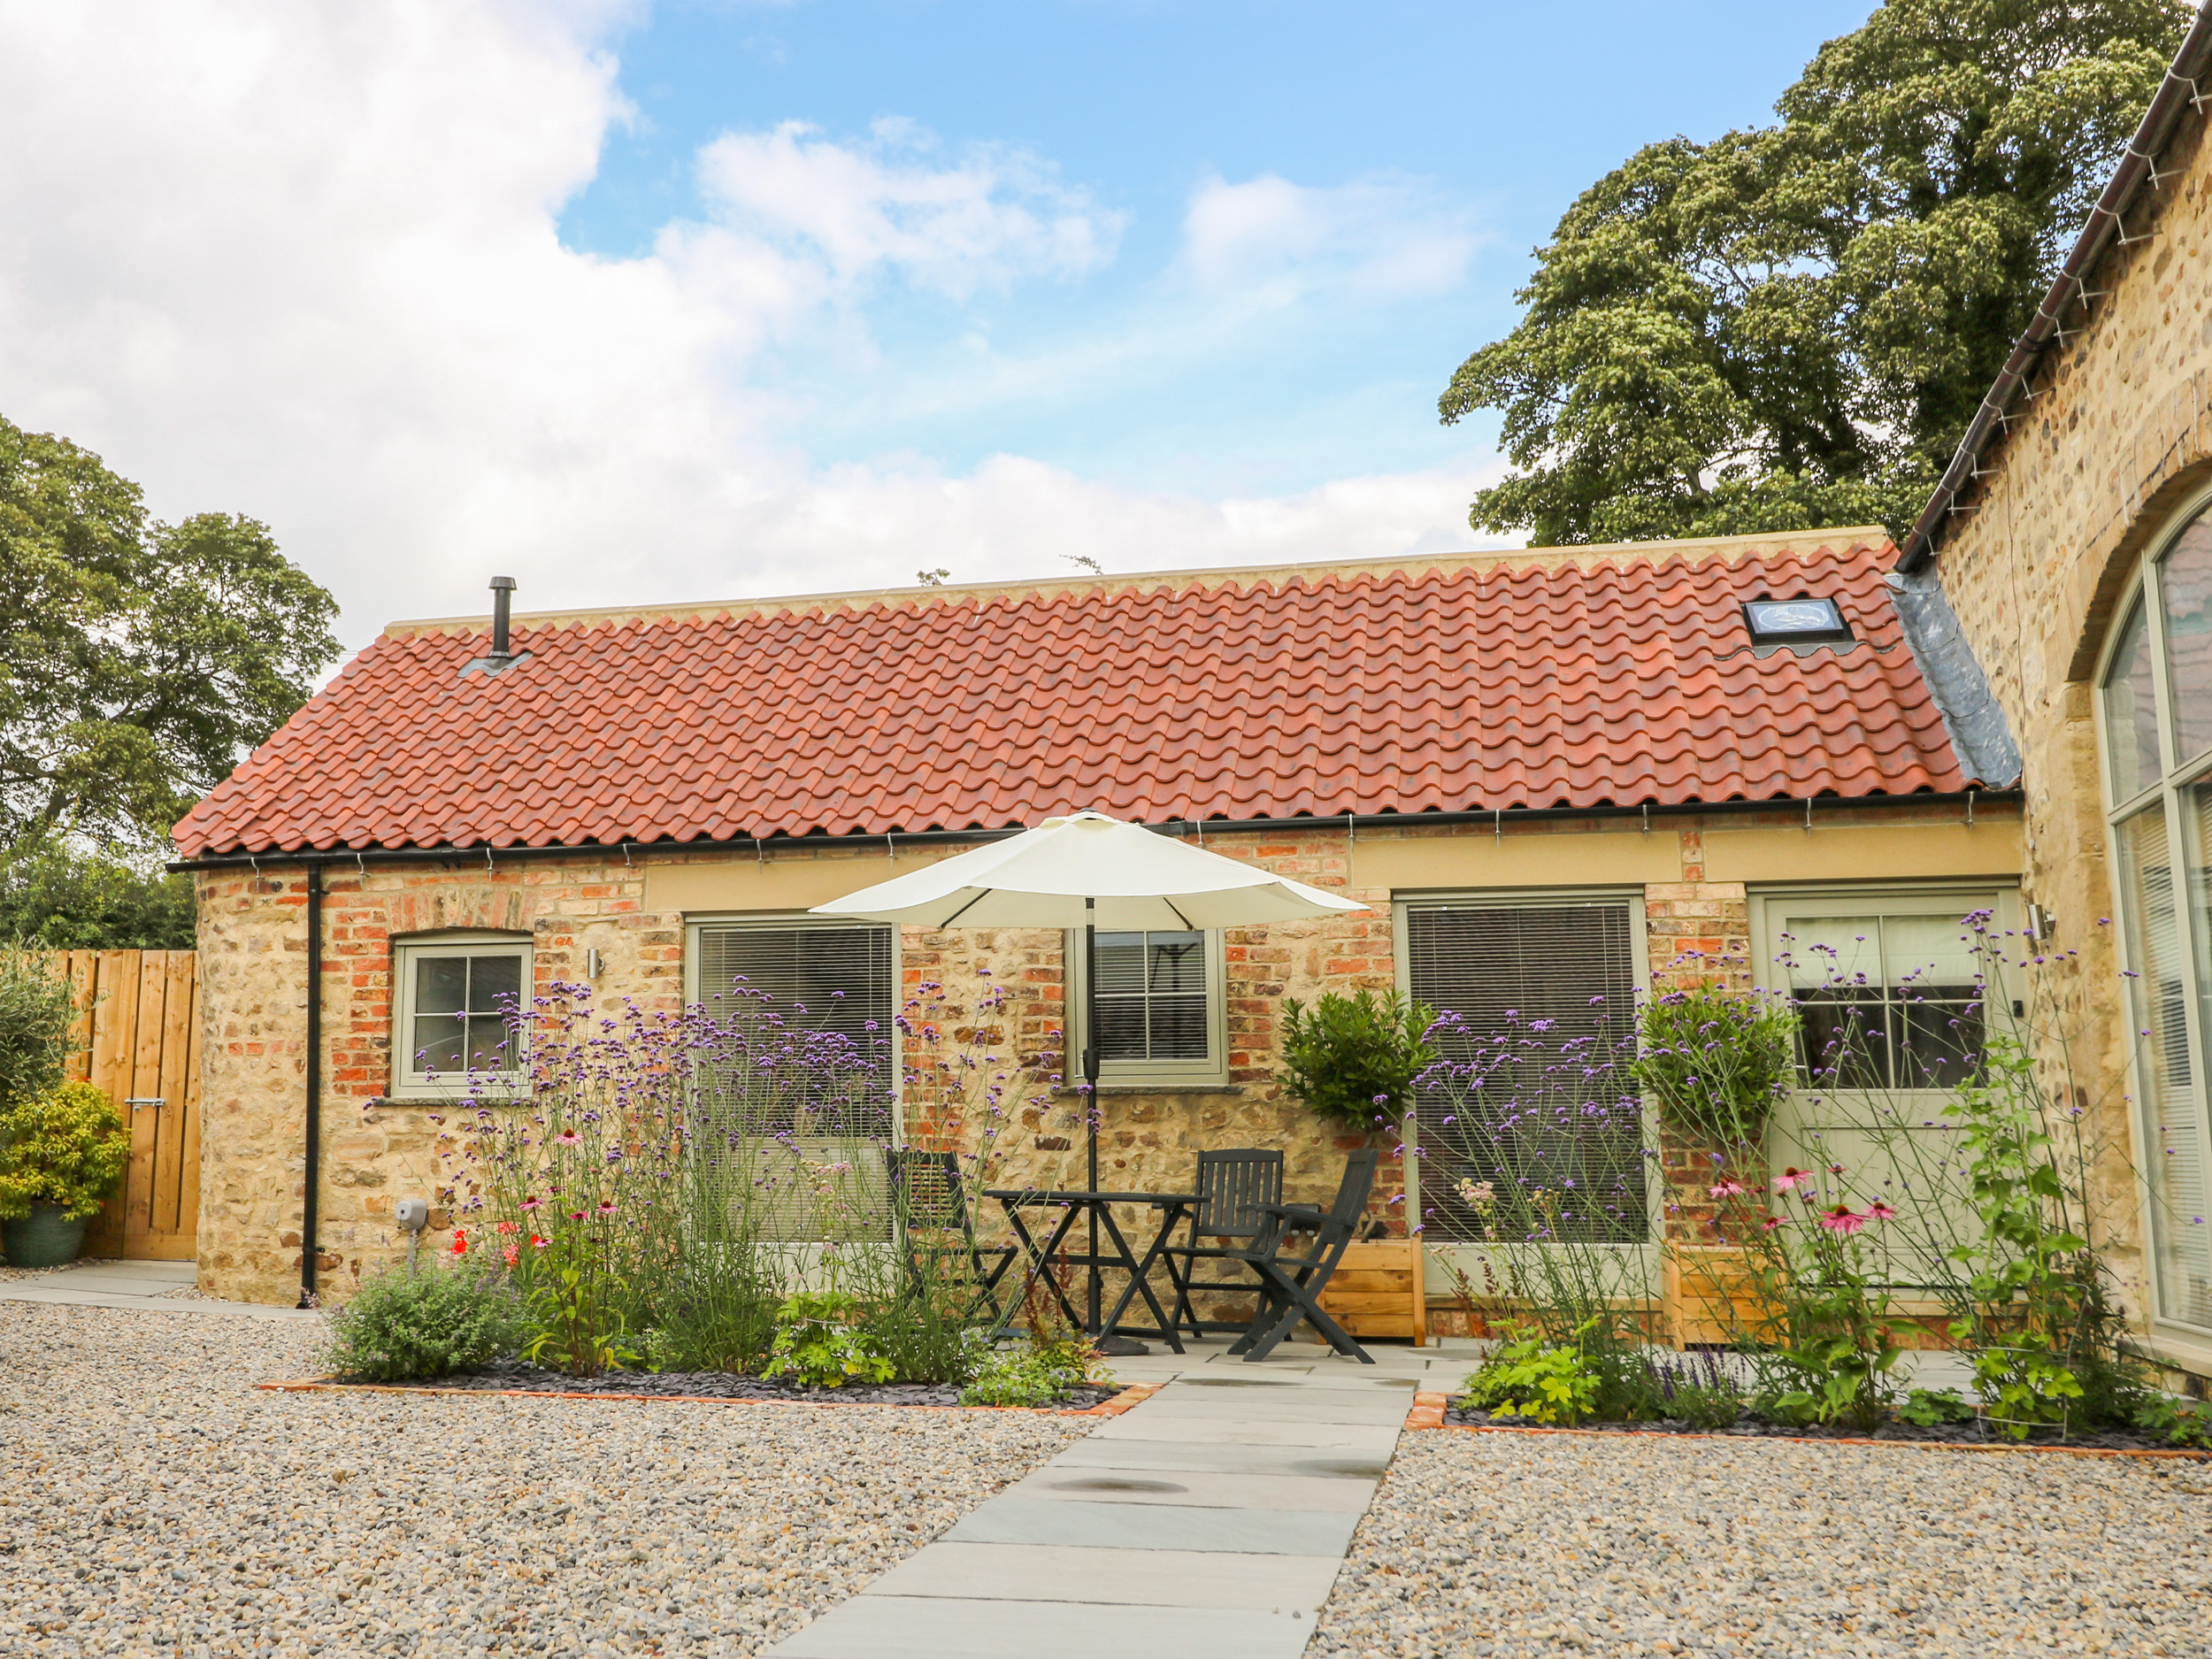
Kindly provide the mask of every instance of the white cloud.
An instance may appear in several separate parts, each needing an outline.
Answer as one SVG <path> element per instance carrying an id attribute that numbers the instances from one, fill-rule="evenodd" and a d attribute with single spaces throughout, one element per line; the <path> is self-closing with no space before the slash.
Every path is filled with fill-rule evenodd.
<path id="1" fill-rule="evenodd" d="M 897 268 L 918 284 L 961 298 L 980 287 L 1004 288 L 1024 275 L 1079 275 L 1110 260 L 1123 218 L 1099 209 L 1086 193 L 1061 186 L 1048 165 L 1025 153 L 978 149 L 950 166 L 930 166 L 921 158 L 936 147 L 930 134 L 906 121 L 879 120 L 866 146 L 840 146 L 804 122 L 787 122 L 764 134 L 727 134 L 704 147 L 698 160 L 702 188 L 721 223 L 737 234 L 791 249 L 847 284 L 885 266 Z"/>
<path id="2" fill-rule="evenodd" d="M 146 484 L 156 511 L 240 510 L 270 520 L 286 549 L 342 596 L 353 643 L 389 617 L 480 609 L 490 572 L 519 576 L 526 605 L 608 603 L 895 584 L 941 564 L 965 580 L 1065 571 L 1057 553 L 1087 551 L 1113 569 L 1389 553 L 1464 534 L 1465 474 L 1363 478 L 1279 499 L 1207 502 L 1110 488 L 1014 456 L 951 478 L 918 465 L 818 467 L 778 437 L 779 405 L 749 378 L 762 349 L 879 280 L 951 292 L 1078 275 L 1110 257 L 1119 221 L 1030 157 L 981 150 L 940 160 L 912 130 L 887 127 L 853 145 L 795 126 L 722 138 L 699 157 L 704 216 L 669 227 L 642 257 L 598 258 L 562 246 L 557 214 L 591 178 L 604 134 L 627 118 L 605 32 L 629 12 L 613 0 L 377 0 L 373 4 L 270 6 L 260 0 L 0 2 L 0 413 L 77 438 Z M 1258 213 L 1209 234 L 1206 270 L 1324 255 Z M 1351 211 L 1325 191 L 1313 212 L 1340 227 Z"/>
<path id="3" fill-rule="evenodd" d="M 1271 173 L 1233 185 L 1214 176 L 1202 181 L 1189 200 L 1184 224 L 1184 262 L 1194 283 L 1210 290 L 1271 289 L 1288 296 L 1329 288 L 1377 299 L 1445 293 L 1462 283 L 1480 242 L 1463 211 L 1436 204 L 1410 182 L 1380 178 L 1327 188 L 1303 187 Z"/>

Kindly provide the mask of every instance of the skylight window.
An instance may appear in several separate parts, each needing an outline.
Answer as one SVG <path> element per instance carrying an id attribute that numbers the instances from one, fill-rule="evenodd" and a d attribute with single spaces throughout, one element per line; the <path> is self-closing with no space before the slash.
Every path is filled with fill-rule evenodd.
<path id="1" fill-rule="evenodd" d="M 1787 600 L 1770 599 L 1746 602 L 1742 609 L 1754 644 L 1809 645 L 1852 641 L 1854 637 L 1835 601 L 1824 597 L 1801 596 Z"/>

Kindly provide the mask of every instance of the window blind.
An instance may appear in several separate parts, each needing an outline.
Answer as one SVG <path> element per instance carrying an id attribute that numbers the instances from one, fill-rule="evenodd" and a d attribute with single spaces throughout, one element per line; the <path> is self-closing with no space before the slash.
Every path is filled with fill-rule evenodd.
<path id="1" fill-rule="evenodd" d="M 798 926 L 734 923 L 700 925 L 694 933 L 695 995 L 710 1015 L 743 1038 L 740 1063 L 703 1069 L 698 1082 L 706 1115 L 731 1137 L 725 1149 L 745 1159 L 754 1224 L 765 1237 L 794 1240 L 888 1237 L 890 1217 L 882 1152 L 894 1141 L 898 1059 L 895 1041 L 895 974 L 893 930 L 886 926 Z"/>
<path id="2" fill-rule="evenodd" d="M 699 1000 L 720 1017 L 741 1000 L 738 992 L 766 993 L 764 1006 L 789 1023 L 838 1033 L 857 1043 L 872 1043 L 890 1032 L 894 1012 L 893 931 L 887 926 L 807 926 L 702 924 L 696 933 L 695 980 Z"/>
<path id="3" fill-rule="evenodd" d="M 1625 1065 L 1632 1055 L 1636 983 L 1632 906 L 1622 899 L 1584 903 L 1504 905 L 1440 902 L 1406 908 L 1406 939 L 1410 995 L 1455 1019 L 1438 1033 L 1442 1066 L 1417 1094 L 1422 1218 L 1428 1233 L 1446 1239 L 1518 1240 L 1545 1233 L 1565 1240 L 1634 1242 L 1646 1237 L 1644 1145 L 1639 1105 Z"/>
<path id="4" fill-rule="evenodd" d="M 1103 1061 L 1207 1060 L 1210 1048 L 1203 933 L 1198 932 L 1101 933 L 1096 937 L 1098 1039 L 1099 1056 Z"/>

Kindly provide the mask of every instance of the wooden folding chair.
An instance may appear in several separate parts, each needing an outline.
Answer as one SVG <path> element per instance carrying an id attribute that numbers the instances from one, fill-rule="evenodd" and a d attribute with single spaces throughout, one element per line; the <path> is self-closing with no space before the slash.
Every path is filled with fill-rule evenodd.
<path id="1" fill-rule="evenodd" d="M 1284 1155 L 1280 1149 L 1244 1148 L 1199 1152 L 1196 1196 L 1188 1243 L 1169 1246 L 1164 1252 L 1176 1291 L 1174 1321 L 1201 1337 L 1209 1330 L 1243 1330 L 1244 1322 L 1202 1322 L 1191 1302 L 1192 1291 L 1255 1292 L 1259 1285 L 1249 1274 L 1233 1279 L 1198 1280 L 1194 1276 L 1201 1261 L 1232 1259 L 1236 1249 L 1256 1241 L 1269 1223 L 1262 1207 L 1280 1202 Z"/>
<path id="2" fill-rule="evenodd" d="M 892 1201 L 902 1229 L 909 1282 L 918 1293 L 924 1286 L 924 1263 L 935 1266 L 949 1258 L 958 1260 L 969 1283 L 977 1293 L 963 1313 L 987 1305 L 995 1321 L 1002 1315 L 996 1287 L 1018 1252 L 1012 1244 L 981 1246 L 976 1240 L 955 1152 L 891 1148 L 886 1153 Z M 934 1241 L 917 1235 L 935 1235 Z"/>

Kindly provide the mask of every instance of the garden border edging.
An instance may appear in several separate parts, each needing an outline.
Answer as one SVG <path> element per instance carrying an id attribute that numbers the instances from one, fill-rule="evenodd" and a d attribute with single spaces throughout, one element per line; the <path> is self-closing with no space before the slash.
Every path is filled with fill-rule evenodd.
<path id="1" fill-rule="evenodd" d="M 1442 1392 L 1417 1391 L 1403 1427 L 1407 1432 L 1430 1430 L 1478 1433 L 1532 1435 L 1579 1435 L 1598 1437 L 1717 1440 L 1742 1443 L 1747 1440 L 1778 1441 L 1791 1445 L 1852 1446 L 1911 1448 L 1929 1451 L 2055 1453 L 2089 1457 L 2212 1462 L 2212 1449 L 2094 1448 L 1996 1442 L 1976 1443 L 1933 1440 L 1884 1440 L 1863 1437 L 1830 1437 L 1767 1435 L 1752 1437 L 1701 1432 L 1620 1428 L 1587 1428 L 1444 1423 L 1443 1415 L 1452 1396 Z"/>
<path id="2" fill-rule="evenodd" d="M 385 1385 L 350 1383 L 330 1379 L 298 1379 L 260 1382 L 251 1385 L 256 1391 L 293 1393 L 321 1392 L 450 1395 L 482 1398 L 522 1398 L 641 1402 L 664 1402 L 734 1406 L 800 1406 L 829 1409 L 877 1409 L 908 1411 L 1018 1411 L 1078 1417 L 1113 1417 L 1127 1411 L 1154 1394 L 1163 1385 L 1141 1383 L 1125 1386 L 1118 1394 L 1093 1407 L 1077 1410 L 1035 1407 L 939 1405 L 803 1399 L 752 1399 L 672 1394 L 621 1394 L 612 1392 L 472 1388 L 404 1384 Z"/>

